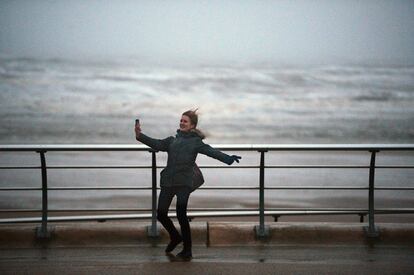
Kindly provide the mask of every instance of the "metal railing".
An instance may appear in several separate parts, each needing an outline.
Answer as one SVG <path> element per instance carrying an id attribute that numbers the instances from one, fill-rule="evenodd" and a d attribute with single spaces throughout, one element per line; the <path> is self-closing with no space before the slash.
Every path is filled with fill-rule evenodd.
<path id="1" fill-rule="evenodd" d="M 414 144 L 320 144 L 318 145 L 214 145 L 212 146 L 223 151 L 254 151 L 260 154 L 259 165 L 215 166 L 199 166 L 203 168 L 216 168 L 259 169 L 259 186 L 231 186 L 201 187 L 200 189 L 212 190 L 243 189 L 259 191 L 259 209 L 228 209 L 224 208 L 218 209 L 197 209 L 199 213 L 189 213 L 189 218 L 200 217 L 259 216 L 259 224 L 256 228 L 257 237 L 266 237 L 269 229 L 265 225 L 265 215 L 271 215 L 276 219 L 282 215 L 339 214 L 359 214 L 362 222 L 364 214 L 369 216 L 369 222 L 366 232 L 369 237 L 378 237 L 378 230 L 375 225 L 374 214 L 379 213 L 383 214 L 390 213 L 414 213 L 414 209 L 410 208 L 382 209 L 375 209 L 374 199 L 376 190 L 414 190 L 414 187 L 395 187 L 395 186 L 375 188 L 375 169 L 413 169 L 414 165 L 383 165 L 379 166 L 375 164 L 377 153 L 381 151 L 414 151 Z M 0 169 L 41 169 L 42 188 L 24 187 L 1 187 L 0 191 L 42 191 L 42 210 L 32 209 L 0 210 L 0 212 L 42 212 L 41 218 L 16 218 L 0 219 L 0 223 L 33 222 L 41 221 L 41 225 L 38 229 L 38 237 L 49 237 L 48 221 L 75 221 L 94 220 L 151 218 L 151 224 L 148 228 L 148 235 L 153 236 L 158 236 L 156 213 L 157 201 L 157 171 L 158 167 L 156 156 L 157 152 L 143 145 L 0 145 L 0 152 L 37 152 L 40 156 L 40 166 L 0 166 Z M 152 209 L 127 208 L 123 209 L 48 209 L 48 190 L 152 190 Z M 331 209 L 265 209 L 265 190 L 368 190 L 368 209 L 345 209 L 341 208 Z M 48 169 L 152 169 L 152 187 L 125 186 L 117 187 L 48 187 L 47 173 Z M 333 187 L 321 186 L 281 186 L 265 187 L 265 169 L 276 169 L 278 168 L 329 168 L 352 169 L 369 169 L 368 187 L 364 186 L 351 187 L 347 186 L 337 186 Z M 149 151 L 152 155 L 152 161 L 151 166 L 123 165 L 104 165 L 47 166 L 46 161 L 46 152 L 53 151 L 140 151 Z M 370 165 L 265 165 L 265 153 L 271 151 L 357 151 L 370 153 Z M 86 211 L 151 211 L 151 214 L 129 214 L 84 216 L 48 217 L 49 212 L 75 211 L 79 212 Z"/>

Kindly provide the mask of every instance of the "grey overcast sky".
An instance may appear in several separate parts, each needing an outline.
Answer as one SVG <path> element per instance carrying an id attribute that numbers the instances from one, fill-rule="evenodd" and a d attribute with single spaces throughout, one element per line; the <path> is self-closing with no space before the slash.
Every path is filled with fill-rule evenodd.
<path id="1" fill-rule="evenodd" d="M 365 0 L 361 1 L 349 0 L 338 1 L 332 0 L 322 1 L 314 0 L 244 1 L 228 0 L 152 1 L 72 0 L 51 1 L 41 0 L 13 1 L 1 0 L 0 5 L 0 55 L 8 56 L 45 57 L 49 58 L 126 57 L 132 56 L 159 62 L 184 60 L 189 61 L 224 61 L 261 62 L 265 61 L 308 62 L 330 62 L 376 60 L 391 62 L 414 63 L 414 1 L 388 0 Z"/>

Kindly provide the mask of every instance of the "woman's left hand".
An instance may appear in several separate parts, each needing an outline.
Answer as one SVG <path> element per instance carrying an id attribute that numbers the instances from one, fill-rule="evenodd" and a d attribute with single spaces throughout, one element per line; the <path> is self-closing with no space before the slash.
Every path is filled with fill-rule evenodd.
<path id="1" fill-rule="evenodd" d="M 232 160 L 230 164 L 232 164 L 235 160 L 238 164 L 239 162 L 239 161 L 242 157 L 241 156 L 233 155 L 231 156 L 230 156 Z"/>

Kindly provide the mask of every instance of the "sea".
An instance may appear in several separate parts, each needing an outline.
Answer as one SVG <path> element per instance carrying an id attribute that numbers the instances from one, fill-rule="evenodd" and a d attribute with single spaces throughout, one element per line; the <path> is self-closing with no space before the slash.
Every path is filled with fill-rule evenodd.
<path id="1" fill-rule="evenodd" d="M 414 65 L 373 62 L 360 62 L 336 64 L 293 64 L 272 62 L 212 64 L 208 63 L 186 64 L 165 64 L 145 62 L 137 58 L 98 60 L 43 59 L 39 58 L 14 58 L 2 56 L 0 60 L 0 144 L 137 144 L 134 134 L 134 119 L 139 118 L 143 132 L 155 138 L 163 138 L 175 134 L 182 112 L 191 109 L 199 109 L 199 127 L 207 136 L 205 142 L 211 144 L 399 144 L 414 143 Z M 268 192 L 266 206 L 274 207 L 367 207 L 367 191 L 354 191 L 280 190 Z M 54 208 L 145 207 L 150 205 L 150 193 L 112 192 L 51 191 L 50 205 Z M 366 186 L 368 182 L 368 170 L 350 172 L 339 169 L 303 170 L 282 169 L 266 173 L 267 185 L 324 185 Z M 150 170 L 144 173 L 133 171 L 49 171 L 50 186 L 127 186 L 135 185 L 150 186 Z M 369 164 L 369 153 L 271 152 L 266 160 L 269 164 Z M 46 154 L 48 164 L 150 164 L 150 157 L 141 153 L 50 153 Z M 256 207 L 258 203 L 257 191 L 235 190 L 230 191 L 196 190 L 189 206 L 198 207 Z M 250 186 L 258 184 L 258 171 L 250 169 L 205 169 L 206 185 L 219 185 Z M 29 191 L 9 192 L 1 191 L 0 209 L 40 207 L 40 195 Z M 1 169 L 0 174 L 0 186 L 41 186 L 39 171 L 26 171 Z M 407 169 L 383 169 L 377 177 L 378 184 L 385 186 L 413 186 L 414 173 Z M 378 206 L 414 207 L 412 191 L 379 192 Z M 37 153 L 4 153 L 0 154 L 0 165 L 40 164 Z M 379 163 L 413 165 L 414 153 L 379 153 Z M 230 152 L 242 155 L 242 165 L 258 164 L 258 154 L 254 152 Z M 218 165 L 217 161 L 202 156 L 197 159 L 201 164 Z M 165 163 L 166 156 L 159 153 L 160 164 Z"/>

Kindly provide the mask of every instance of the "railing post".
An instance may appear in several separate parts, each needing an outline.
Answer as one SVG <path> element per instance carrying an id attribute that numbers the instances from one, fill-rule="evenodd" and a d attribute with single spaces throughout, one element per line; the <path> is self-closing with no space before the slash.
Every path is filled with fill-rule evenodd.
<path id="1" fill-rule="evenodd" d="M 269 234 L 269 227 L 265 226 L 264 203 L 264 179 L 265 159 L 265 155 L 266 150 L 261 150 L 260 153 L 260 167 L 259 180 L 260 184 L 259 191 L 259 216 L 260 222 L 259 226 L 255 226 L 256 237 L 259 238 L 263 238 L 268 236 Z"/>
<path id="2" fill-rule="evenodd" d="M 153 237 L 158 237 L 159 235 L 159 231 L 157 227 L 157 177 L 156 156 L 156 151 L 151 151 L 152 155 L 152 224 L 147 229 L 148 236 Z"/>
<path id="3" fill-rule="evenodd" d="M 375 210 L 374 197 L 374 189 L 375 163 L 376 153 L 379 152 L 374 150 L 369 152 L 371 152 L 370 168 L 369 175 L 369 214 L 368 212 L 369 216 L 368 218 L 369 222 L 369 226 L 365 228 L 366 235 L 369 237 L 378 237 L 379 233 L 378 229 L 375 225 L 374 214 Z"/>
<path id="4" fill-rule="evenodd" d="M 42 223 L 40 227 L 37 227 L 36 232 L 36 236 L 39 238 L 48 238 L 50 237 L 50 233 L 48 230 L 48 225 L 47 227 L 48 219 L 48 195 L 47 174 L 47 169 L 45 155 L 46 151 L 38 151 L 39 154 L 40 152 L 41 167 L 42 183 Z"/>

